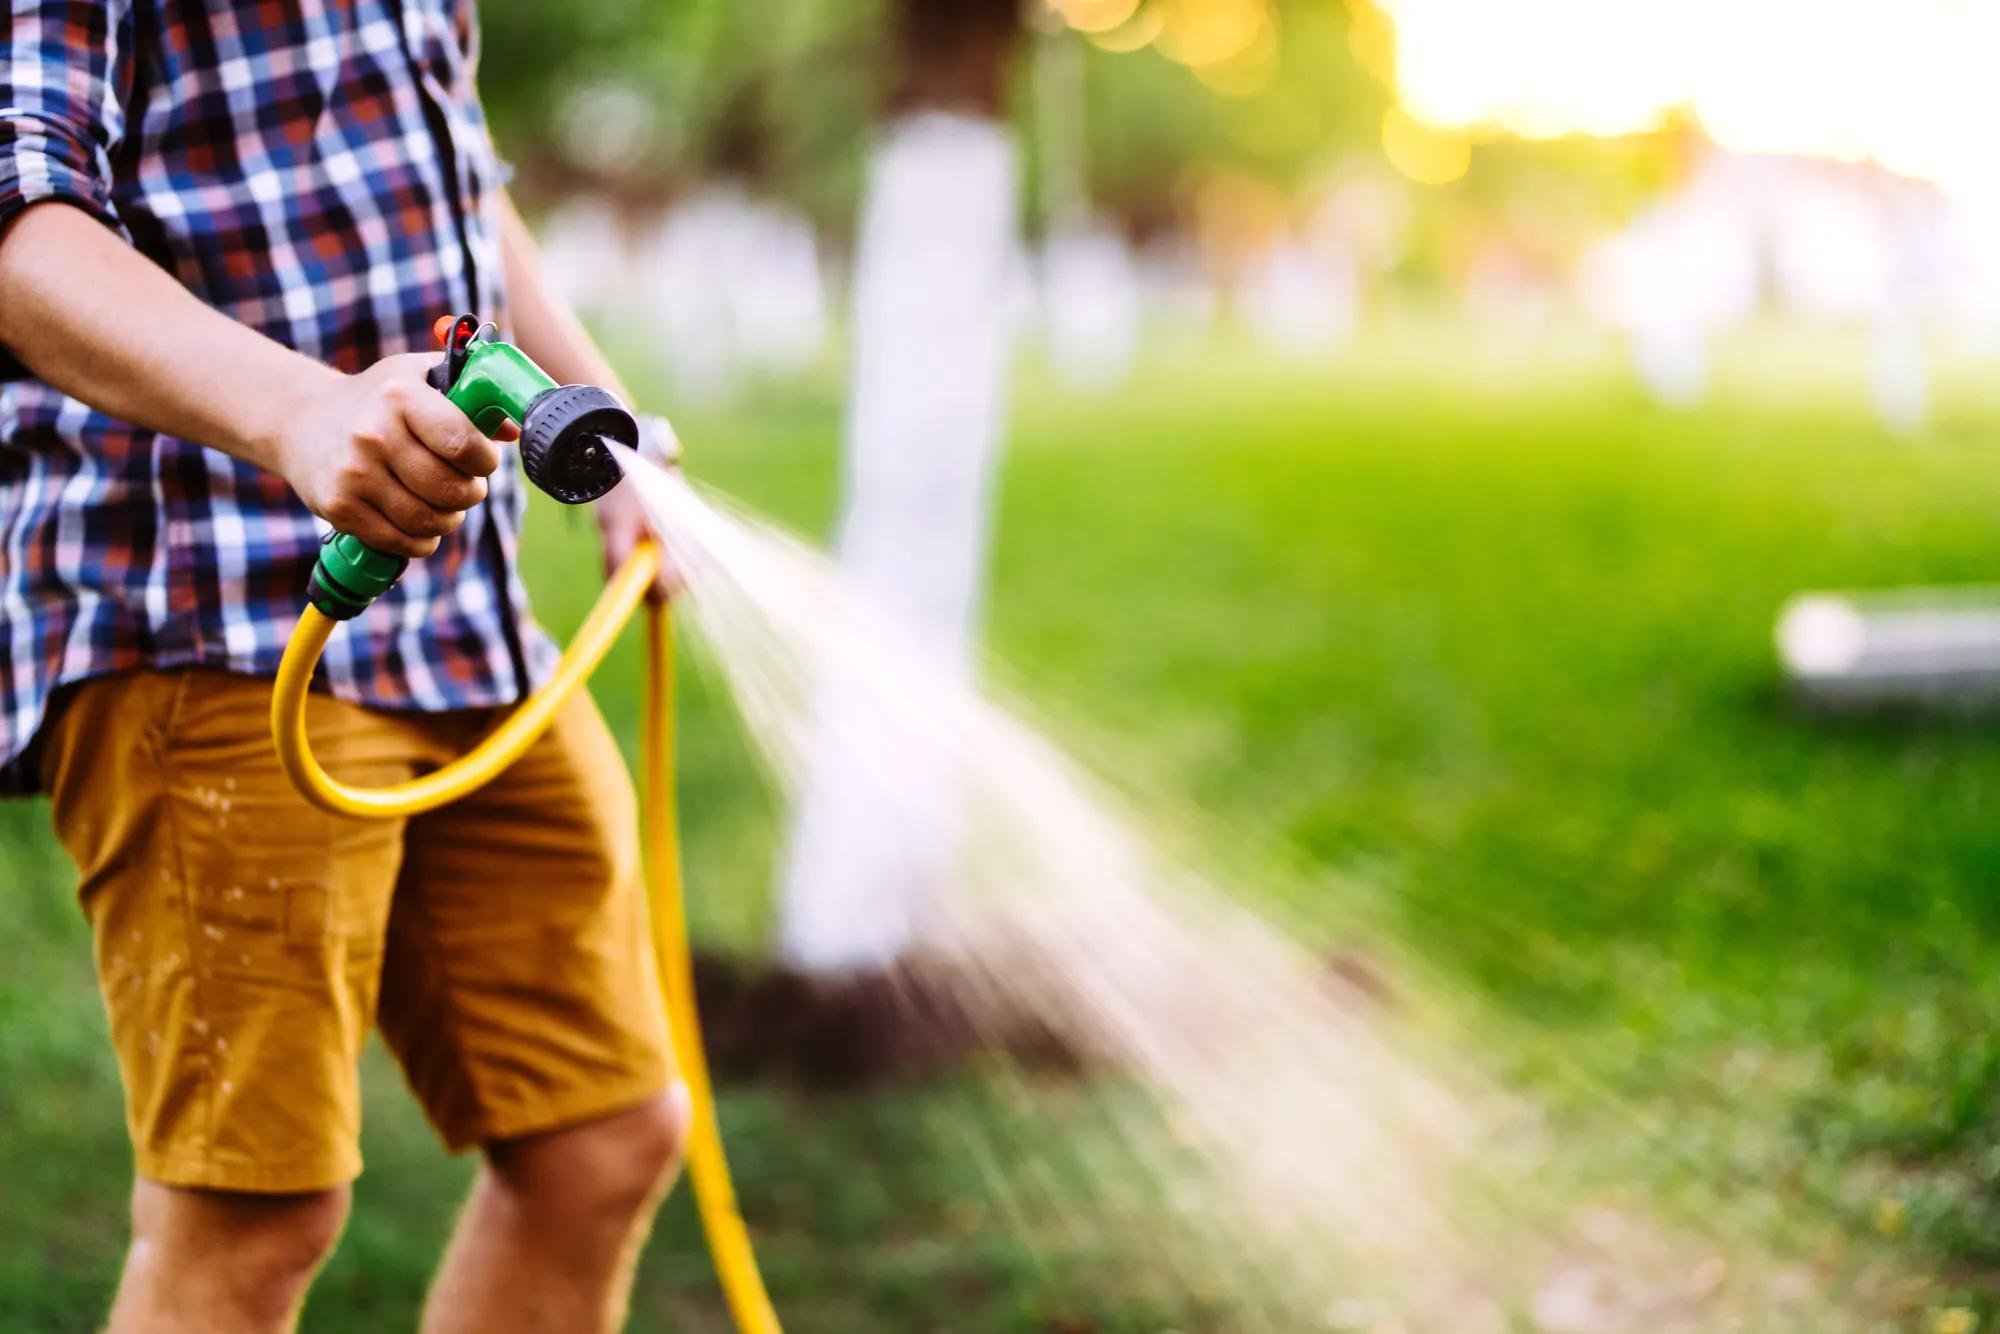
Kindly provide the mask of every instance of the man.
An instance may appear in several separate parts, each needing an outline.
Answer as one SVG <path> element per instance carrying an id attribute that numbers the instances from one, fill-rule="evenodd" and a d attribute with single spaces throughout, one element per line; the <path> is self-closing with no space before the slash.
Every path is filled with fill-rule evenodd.
<path id="1" fill-rule="evenodd" d="M 686 1120 L 645 948 L 630 784 L 601 718 L 579 702 L 517 767 L 478 796 L 407 823 L 359 824 L 314 812 L 283 781 L 265 735 L 269 685 L 326 522 L 415 561 L 399 586 L 333 640 L 310 718 L 323 755 L 360 782 L 404 778 L 455 753 L 546 673 L 553 649 L 529 619 L 515 559 L 524 493 L 515 462 L 424 381 L 432 321 L 463 309 L 496 319 L 558 380 L 613 386 L 613 374 L 541 275 L 533 244 L 507 200 L 475 92 L 472 0 L 357 0 L 326 6 L 195 0 L 13 0 L 0 76 L 0 346 L 14 358 L 0 413 L 0 787 L 49 792 L 58 834 L 77 862 L 136 1153 L 133 1239 L 110 1321 L 114 1332 L 286 1330 L 341 1227 L 359 1159 L 356 1058 L 376 1023 L 445 1142 L 483 1150 L 484 1168 L 432 1291 L 425 1331 L 590 1331 L 620 1324 L 639 1243 L 675 1166 Z M 609 561 L 622 560 L 643 532 L 635 498 L 617 491 L 597 505 Z"/>

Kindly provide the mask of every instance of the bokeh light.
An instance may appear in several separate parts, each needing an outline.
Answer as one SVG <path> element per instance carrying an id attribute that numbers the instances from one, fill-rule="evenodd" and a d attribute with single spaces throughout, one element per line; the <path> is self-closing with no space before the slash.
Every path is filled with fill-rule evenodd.
<path id="1" fill-rule="evenodd" d="M 1248 97 L 1268 89 L 1278 68 L 1279 30 L 1270 0 L 1153 0 L 1142 7 L 1139 0 L 1048 0 L 1052 10 L 1066 24 L 1106 50 L 1126 52 L 1150 47 L 1192 70 L 1208 88 L 1232 97 Z"/>
<path id="2" fill-rule="evenodd" d="M 1084 33 L 1102 33 L 1117 29 L 1131 20 L 1139 8 L 1139 0 L 1053 0 L 1054 7 L 1068 26 Z"/>
<path id="3" fill-rule="evenodd" d="M 1399 107 L 1391 107 L 1384 116 L 1381 133 L 1382 148 L 1391 165 L 1414 181 L 1423 184 L 1447 184 L 1464 176 L 1470 165 L 1471 144 L 1465 133 L 1449 128 L 1439 128 L 1414 119 Z"/>

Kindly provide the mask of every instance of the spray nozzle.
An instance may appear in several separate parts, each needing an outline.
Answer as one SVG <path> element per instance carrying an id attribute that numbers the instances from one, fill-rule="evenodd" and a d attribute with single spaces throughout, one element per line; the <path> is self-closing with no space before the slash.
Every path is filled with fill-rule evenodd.
<path id="1" fill-rule="evenodd" d="M 524 466 L 530 481 L 562 503 L 579 504 L 596 500 L 617 485 L 623 474 L 605 446 L 606 439 L 636 448 L 640 433 L 634 416 L 608 391 L 594 386 L 558 385 L 518 348 L 499 339 L 495 327 L 468 314 L 439 320 L 436 331 L 445 353 L 430 375 L 430 382 L 489 434 L 509 420 L 519 425 Z"/>
<path id="2" fill-rule="evenodd" d="M 518 348 L 501 340 L 495 326 L 469 314 L 440 318 L 434 330 L 444 355 L 426 378 L 489 435 L 509 422 L 518 424 L 524 468 L 530 481 L 563 504 L 583 504 L 598 499 L 618 484 L 623 472 L 605 444 L 609 440 L 635 449 L 641 440 L 637 420 L 614 395 L 596 386 L 558 384 Z M 349 535 L 335 533 L 324 543 L 308 596 L 323 613 L 335 619 L 351 619 L 396 581 L 406 562 L 372 550 Z"/>

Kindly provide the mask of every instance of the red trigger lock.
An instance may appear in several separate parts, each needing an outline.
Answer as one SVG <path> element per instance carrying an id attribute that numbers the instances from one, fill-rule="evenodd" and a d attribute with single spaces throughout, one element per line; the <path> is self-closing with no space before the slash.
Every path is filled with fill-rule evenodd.
<path id="1" fill-rule="evenodd" d="M 433 336 L 440 349 L 452 349 L 469 344 L 479 328 L 477 320 L 465 315 L 447 315 L 438 317 L 433 326 Z"/>

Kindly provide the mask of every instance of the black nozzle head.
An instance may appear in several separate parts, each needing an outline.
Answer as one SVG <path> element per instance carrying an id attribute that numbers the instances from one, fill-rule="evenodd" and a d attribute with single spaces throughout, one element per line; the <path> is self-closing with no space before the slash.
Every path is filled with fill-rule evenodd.
<path id="1" fill-rule="evenodd" d="M 544 391 L 531 402 L 522 425 L 521 447 L 526 474 L 535 485 L 565 505 L 595 501 L 615 487 L 623 477 L 622 468 L 604 445 L 609 440 L 637 449 L 640 433 L 635 417 L 610 392 L 593 386 L 569 385 Z"/>

